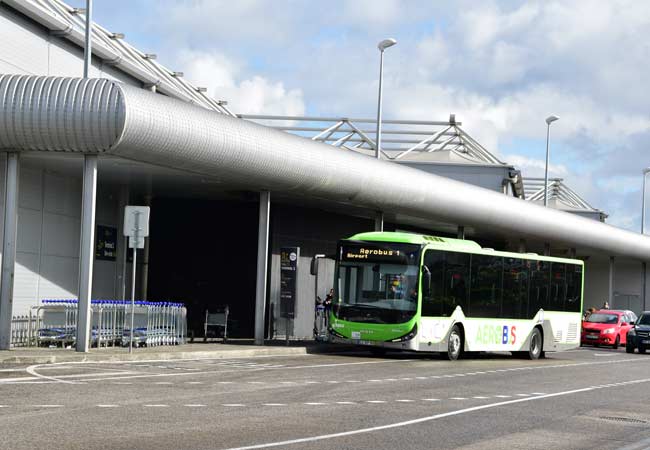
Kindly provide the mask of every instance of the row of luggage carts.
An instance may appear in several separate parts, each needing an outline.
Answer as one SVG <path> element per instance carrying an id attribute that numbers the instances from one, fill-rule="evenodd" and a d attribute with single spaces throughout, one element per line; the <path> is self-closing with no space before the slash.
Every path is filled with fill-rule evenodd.
<path id="1" fill-rule="evenodd" d="M 134 347 L 185 344 L 187 335 L 187 311 L 183 303 L 165 302 L 135 301 L 134 313 L 133 340 Z M 128 346 L 131 333 L 131 301 L 123 300 L 91 300 L 91 345 L 97 347 L 120 346 Z M 71 300 L 43 300 L 41 305 L 35 308 L 37 327 L 36 339 L 39 346 L 58 346 L 67 347 L 75 344 L 78 311 L 76 298 Z"/>

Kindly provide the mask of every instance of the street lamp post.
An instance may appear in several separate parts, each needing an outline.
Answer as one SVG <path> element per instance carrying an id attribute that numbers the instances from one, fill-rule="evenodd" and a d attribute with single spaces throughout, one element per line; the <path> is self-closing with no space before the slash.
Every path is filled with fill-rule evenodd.
<path id="1" fill-rule="evenodd" d="M 382 104 L 382 93 L 383 71 L 383 65 L 384 51 L 388 48 L 396 44 L 398 42 L 394 39 L 391 38 L 380 41 L 378 45 L 378 48 L 380 52 L 380 61 L 379 84 L 378 100 L 377 117 L 376 140 L 376 144 L 375 155 L 377 159 L 380 159 L 381 137 L 381 126 Z"/>
<path id="2" fill-rule="evenodd" d="M 650 167 L 646 167 L 648 168 L 643 169 L 642 197 L 642 205 L 641 228 L 641 234 L 644 235 L 645 233 L 645 201 L 646 181 L 646 177 L 649 172 L 650 174 Z M 642 272 L 643 281 L 642 292 L 642 296 L 643 310 L 646 310 L 646 300 L 647 278 L 647 265 L 644 260 L 642 263 Z"/>
<path id="3" fill-rule="evenodd" d="M 548 203 L 548 177 L 549 155 L 549 147 L 550 125 L 551 123 L 559 119 L 559 116 L 551 115 L 545 119 L 547 125 L 547 129 L 546 152 L 545 176 L 544 191 L 544 206 L 547 207 Z"/>

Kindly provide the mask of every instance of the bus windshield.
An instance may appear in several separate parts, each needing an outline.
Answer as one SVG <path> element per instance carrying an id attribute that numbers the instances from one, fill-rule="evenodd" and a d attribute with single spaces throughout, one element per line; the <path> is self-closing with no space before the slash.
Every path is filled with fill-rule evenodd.
<path id="1" fill-rule="evenodd" d="M 339 245 L 336 288 L 338 301 L 333 302 L 333 312 L 336 317 L 346 321 L 381 324 L 394 324 L 407 322 L 416 314 L 418 302 L 418 283 L 420 246 L 412 244 L 382 243 L 374 242 L 370 243 L 344 242 Z"/>

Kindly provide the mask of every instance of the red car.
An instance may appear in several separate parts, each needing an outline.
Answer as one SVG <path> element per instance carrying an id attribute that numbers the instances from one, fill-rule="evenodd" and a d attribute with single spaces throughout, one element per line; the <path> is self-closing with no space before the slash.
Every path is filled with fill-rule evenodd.
<path id="1" fill-rule="evenodd" d="M 628 330 L 632 327 L 634 313 L 630 311 L 616 310 L 597 310 L 582 322 L 582 326 L 581 345 L 608 345 L 615 349 L 620 345 L 625 345 Z"/>

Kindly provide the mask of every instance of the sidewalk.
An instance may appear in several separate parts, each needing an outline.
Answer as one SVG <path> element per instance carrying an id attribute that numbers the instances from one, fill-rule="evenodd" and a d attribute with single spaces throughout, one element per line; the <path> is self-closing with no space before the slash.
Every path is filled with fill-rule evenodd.
<path id="1" fill-rule="evenodd" d="M 291 341 L 288 347 L 284 341 L 267 341 L 264 346 L 255 346 L 252 340 L 233 340 L 226 344 L 218 342 L 196 343 L 174 346 L 163 346 L 143 348 L 134 348 L 132 354 L 128 353 L 128 348 L 115 347 L 101 348 L 93 348 L 87 353 L 79 353 L 72 349 L 33 347 L 16 348 L 8 351 L 0 351 L 0 364 L 43 364 L 65 362 L 86 362 L 160 360 L 237 358 L 237 357 L 302 355 L 312 353 L 324 353 L 343 350 L 343 347 L 336 347 L 312 341 Z"/>

